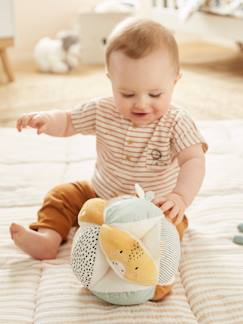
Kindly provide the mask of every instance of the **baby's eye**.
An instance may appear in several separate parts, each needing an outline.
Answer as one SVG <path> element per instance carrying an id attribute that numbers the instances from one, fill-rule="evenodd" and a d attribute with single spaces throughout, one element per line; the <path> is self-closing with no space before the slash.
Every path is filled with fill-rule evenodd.
<path id="1" fill-rule="evenodd" d="M 130 98 L 134 96 L 134 94 L 124 94 L 123 92 L 122 96 L 126 98 Z"/>
<path id="2" fill-rule="evenodd" d="M 161 96 L 162 94 L 163 93 L 160 93 L 156 94 L 149 94 L 149 96 L 153 98 L 157 98 Z"/>

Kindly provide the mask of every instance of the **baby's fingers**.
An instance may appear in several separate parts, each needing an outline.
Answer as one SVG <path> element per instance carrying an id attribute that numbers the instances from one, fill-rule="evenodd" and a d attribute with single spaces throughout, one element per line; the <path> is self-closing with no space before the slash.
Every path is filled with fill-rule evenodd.
<path id="1" fill-rule="evenodd" d="M 43 123 L 38 127 L 37 128 L 37 134 L 39 135 L 45 132 L 46 130 L 46 123 L 45 122 L 41 122 Z"/>
<path id="2" fill-rule="evenodd" d="M 175 221 L 177 219 L 175 219 L 178 215 L 179 211 L 179 207 L 176 205 L 174 205 L 174 206 L 170 211 L 167 216 L 169 219 L 170 217 L 170 219 Z"/>
<path id="3" fill-rule="evenodd" d="M 184 215 L 184 211 L 182 211 L 184 210 L 180 211 L 174 222 L 174 223 L 176 226 L 182 222 Z"/>
<path id="4" fill-rule="evenodd" d="M 151 201 L 157 206 L 160 207 L 167 199 L 164 197 L 160 197 L 159 198 L 155 198 Z"/>
<path id="5" fill-rule="evenodd" d="M 19 131 L 20 131 L 24 128 L 27 127 L 34 115 L 30 114 L 26 114 L 22 115 L 17 121 L 17 125 L 16 126 L 18 130 Z"/>
<path id="6" fill-rule="evenodd" d="M 19 118 L 16 123 L 16 127 L 19 132 L 21 131 L 21 119 Z"/>
<path id="7" fill-rule="evenodd" d="M 34 116 L 32 116 L 34 117 L 30 120 L 29 125 L 30 126 L 33 128 L 39 129 L 40 128 L 46 123 L 45 119 L 39 114 L 38 114 Z"/>
<path id="8" fill-rule="evenodd" d="M 24 115 L 23 115 L 19 118 L 18 119 L 16 125 L 17 130 L 18 130 L 20 133 L 23 127 L 23 123 Z"/>
<path id="9" fill-rule="evenodd" d="M 171 200 L 167 200 L 164 204 L 163 203 L 161 207 L 160 207 L 163 211 L 164 212 L 168 211 L 169 210 L 174 206 L 174 202 Z"/>

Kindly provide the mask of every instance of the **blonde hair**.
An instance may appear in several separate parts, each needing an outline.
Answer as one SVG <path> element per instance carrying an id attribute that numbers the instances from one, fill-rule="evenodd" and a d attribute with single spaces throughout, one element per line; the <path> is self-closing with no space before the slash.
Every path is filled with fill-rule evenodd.
<path id="1" fill-rule="evenodd" d="M 131 58 L 138 59 L 146 56 L 152 52 L 160 49 L 165 50 L 171 59 L 171 62 L 174 66 L 176 74 L 179 74 L 179 58 L 178 47 L 176 41 L 171 32 L 164 27 L 160 24 L 154 21 L 147 19 L 143 19 L 129 18 L 124 20 L 116 26 L 110 35 L 107 42 L 106 53 L 106 62 L 107 68 L 109 65 L 109 60 L 112 53 L 116 51 L 120 51 L 126 55 Z"/>

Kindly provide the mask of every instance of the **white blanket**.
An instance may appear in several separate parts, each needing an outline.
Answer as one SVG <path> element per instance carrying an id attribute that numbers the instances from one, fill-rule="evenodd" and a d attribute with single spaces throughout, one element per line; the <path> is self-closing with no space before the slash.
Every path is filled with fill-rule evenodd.
<path id="1" fill-rule="evenodd" d="M 207 140 L 210 148 L 207 157 L 207 174 L 202 188 L 197 198 L 187 212 L 191 226 L 185 236 L 182 246 L 182 256 L 175 286 L 171 295 L 161 302 L 157 303 L 148 302 L 143 305 L 124 307 L 113 306 L 101 301 L 82 288 L 72 272 L 69 261 L 71 242 L 75 228 L 70 233 L 68 242 L 62 246 L 57 259 L 46 261 L 37 261 L 26 255 L 15 246 L 11 240 L 7 229 L 13 221 L 26 226 L 35 219 L 36 211 L 40 207 L 44 194 L 55 184 L 86 178 L 91 175 L 95 157 L 95 139 L 91 137 L 75 136 L 71 138 L 52 138 L 44 135 L 38 136 L 30 129 L 20 134 L 13 129 L 0 129 L 0 324 L 26 324 L 30 323 L 47 324 L 87 323 L 112 324 L 144 324 L 155 323 L 176 324 L 243 324 L 243 246 L 234 245 L 232 238 L 237 232 L 237 224 L 243 221 L 243 121 L 221 121 L 219 122 L 200 122 L 199 126 Z"/>

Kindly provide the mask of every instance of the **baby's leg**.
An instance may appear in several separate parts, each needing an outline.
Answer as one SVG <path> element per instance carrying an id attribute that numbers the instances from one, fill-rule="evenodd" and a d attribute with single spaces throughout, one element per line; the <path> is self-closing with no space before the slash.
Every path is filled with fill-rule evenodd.
<path id="1" fill-rule="evenodd" d="M 71 227 L 77 224 L 77 216 L 84 202 L 89 199 L 97 196 L 87 181 L 82 182 L 68 183 L 54 187 L 45 197 L 43 205 L 38 213 L 38 221 L 30 225 L 30 229 L 26 229 L 20 225 L 16 224 L 12 224 L 10 227 L 11 236 L 17 246 L 37 260 L 50 259 L 55 258 L 58 252 L 60 244 L 67 239 L 67 236 Z"/>
<path id="2" fill-rule="evenodd" d="M 47 228 L 40 228 L 36 231 L 29 229 L 27 229 L 20 225 L 13 223 L 10 227 L 11 236 L 17 246 L 21 249 L 26 253 L 33 257 L 33 258 L 41 260 L 46 259 L 52 259 L 56 258 L 57 252 L 58 254 L 59 247 L 62 241 L 62 238 L 60 234 L 54 230 Z"/>

